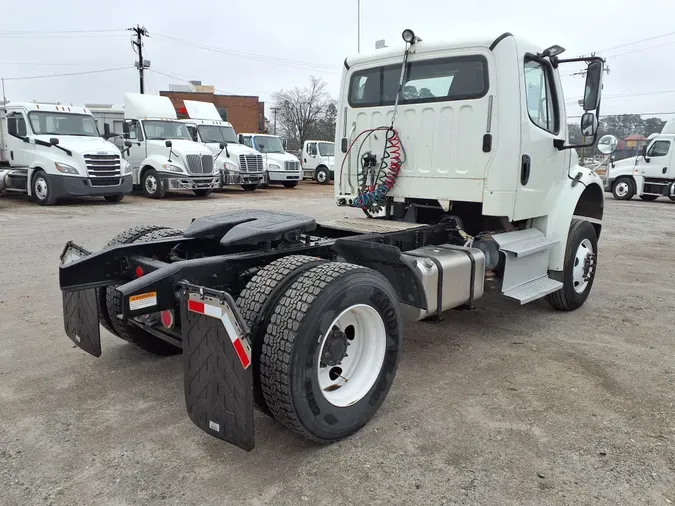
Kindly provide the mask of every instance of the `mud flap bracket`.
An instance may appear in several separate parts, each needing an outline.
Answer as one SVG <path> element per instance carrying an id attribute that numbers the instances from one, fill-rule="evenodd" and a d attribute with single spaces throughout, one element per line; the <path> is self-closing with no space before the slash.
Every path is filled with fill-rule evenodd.
<path id="1" fill-rule="evenodd" d="M 217 291 L 181 282 L 181 321 L 183 346 L 184 389 L 187 410 L 190 418 L 200 429 L 215 437 L 233 444 L 249 452 L 254 448 L 253 406 L 253 376 L 251 364 L 251 349 L 248 336 L 248 330 L 232 298 L 227 292 Z"/>

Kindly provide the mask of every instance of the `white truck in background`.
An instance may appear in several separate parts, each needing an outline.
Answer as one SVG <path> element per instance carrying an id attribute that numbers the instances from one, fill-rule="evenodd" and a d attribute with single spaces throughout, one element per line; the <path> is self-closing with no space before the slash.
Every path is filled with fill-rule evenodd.
<path id="1" fill-rule="evenodd" d="M 304 178 L 309 178 L 314 180 L 321 184 L 329 184 L 334 178 L 334 163 L 335 153 L 334 155 L 335 146 L 334 142 L 310 140 L 304 142 L 301 154 L 301 161 Z"/>
<path id="2" fill-rule="evenodd" d="M 40 205 L 52 205 L 60 198 L 103 196 L 108 202 L 120 202 L 124 195 L 132 192 L 132 181 L 131 166 L 120 156 L 120 150 L 113 144 L 101 138 L 95 121 L 88 108 L 56 104 L 2 102 L 0 106 L 0 191 L 26 193 Z"/>
<path id="3" fill-rule="evenodd" d="M 215 169 L 213 155 L 207 147 L 199 143 L 194 142 L 186 124 L 178 119 L 171 100 L 167 97 L 130 93 L 126 93 L 124 99 L 124 117 L 123 134 L 125 146 L 123 154 L 132 167 L 134 185 L 140 185 L 144 194 L 151 198 L 163 198 L 168 191 L 192 191 L 196 195 L 202 197 L 209 195 L 215 189 L 220 187 L 220 171 Z"/>
<path id="4" fill-rule="evenodd" d="M 650 135 L 648 144 L 643 147 L 641 155 L 620 160 L 610 164 L 604 182 L 605 191 L 613 194 L 614 198 L 618 200 L 631 200 L 636 194 L 644 201 L 653 201 L 662 196 L 668 197 L 675 202 L 675 120 L 670 120 L 663 127 L 661 133 Z"/>
<path id="5" fill-rule="evenodd" d="M 271 184 L 281 184 L 287 188 L 295 188 L 303 178 L 302 170 L 299 159 L 295 156 L 286 152 L 281 138 L 274 135 L 250 133 L 239 133 L 239 143 L 260 152 L 263 156 L 266 172 L 266 183 Z"/>
<path id="6" fill-rule="evenodd" d="M 215 168 L 221 172 L 221 187 L 240 185 L 246 191 L 253 191 L 264 183 L 265 173 L 262 155 L 253 149 L 243 145 L 239 144 L 237 134 L 229 122 L 223 121 L 213 103 L 188 100 L 184 100 L 185 107 L 190 119 L 180 120 L 186 123 L 194 141 L 202 143 L 213 153 Z"/>

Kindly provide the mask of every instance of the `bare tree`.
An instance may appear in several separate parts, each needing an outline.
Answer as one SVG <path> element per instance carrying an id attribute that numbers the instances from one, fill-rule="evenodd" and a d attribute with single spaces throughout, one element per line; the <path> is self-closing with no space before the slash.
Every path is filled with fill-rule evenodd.
<path id="1" fill-rule="evenodd" d="M 297 143 L 298 147 L 303 145 L 304 141 L 310 138 L 318 123 L 325 113 L 331 100 L 326 88 L 326 81 L 312 76 L 308 87 L 302 88 L 297 87 L 289 91 L 281 90 L 275 93 L 273 97 L 278 113 L 278 120 L 281 133 L 288 139 L 289 145 Z"/>

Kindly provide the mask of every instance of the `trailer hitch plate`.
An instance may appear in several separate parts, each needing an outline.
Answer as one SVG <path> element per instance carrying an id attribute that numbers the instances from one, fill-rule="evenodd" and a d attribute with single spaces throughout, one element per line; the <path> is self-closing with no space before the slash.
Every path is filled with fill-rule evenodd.
<path id="1" fill-rule="evenodd" d="M 231 443 L 250 452 L 254 446 L 253 415 L 253 376 L 251 364 L 251 348 L 248 339 L 248 330 L 231 296 L 226 292 L 218 291 L 183 283 L 181 294 L 181 322 L 183 341 L 184 388 L 187 411 L 191 420 L 200 428 L 212 436 Z"/>

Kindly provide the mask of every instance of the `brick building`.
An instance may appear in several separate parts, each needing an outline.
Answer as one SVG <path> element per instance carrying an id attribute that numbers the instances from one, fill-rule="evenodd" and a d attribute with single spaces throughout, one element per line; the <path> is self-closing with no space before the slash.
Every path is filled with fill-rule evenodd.
<path id="1" fill-rule="evenodd" d="M 202 86 L 200 82 L 197 86 L 192 85 L 183 89 L 173 85 L 170 91 L 160 91 L 160 95 L 169 97 L 177 112 L 179 118 L 186 118 L 183 100 L 191 100 L 214 103 L 222 118 L 232 124 L 236 132 L 249 132 L 254 133 L 263 132 L 265 127 L 264 102 L 259 101 L 259 97 L 255 96 L 231 95 L 216 95 L 212 86 Z"/>

